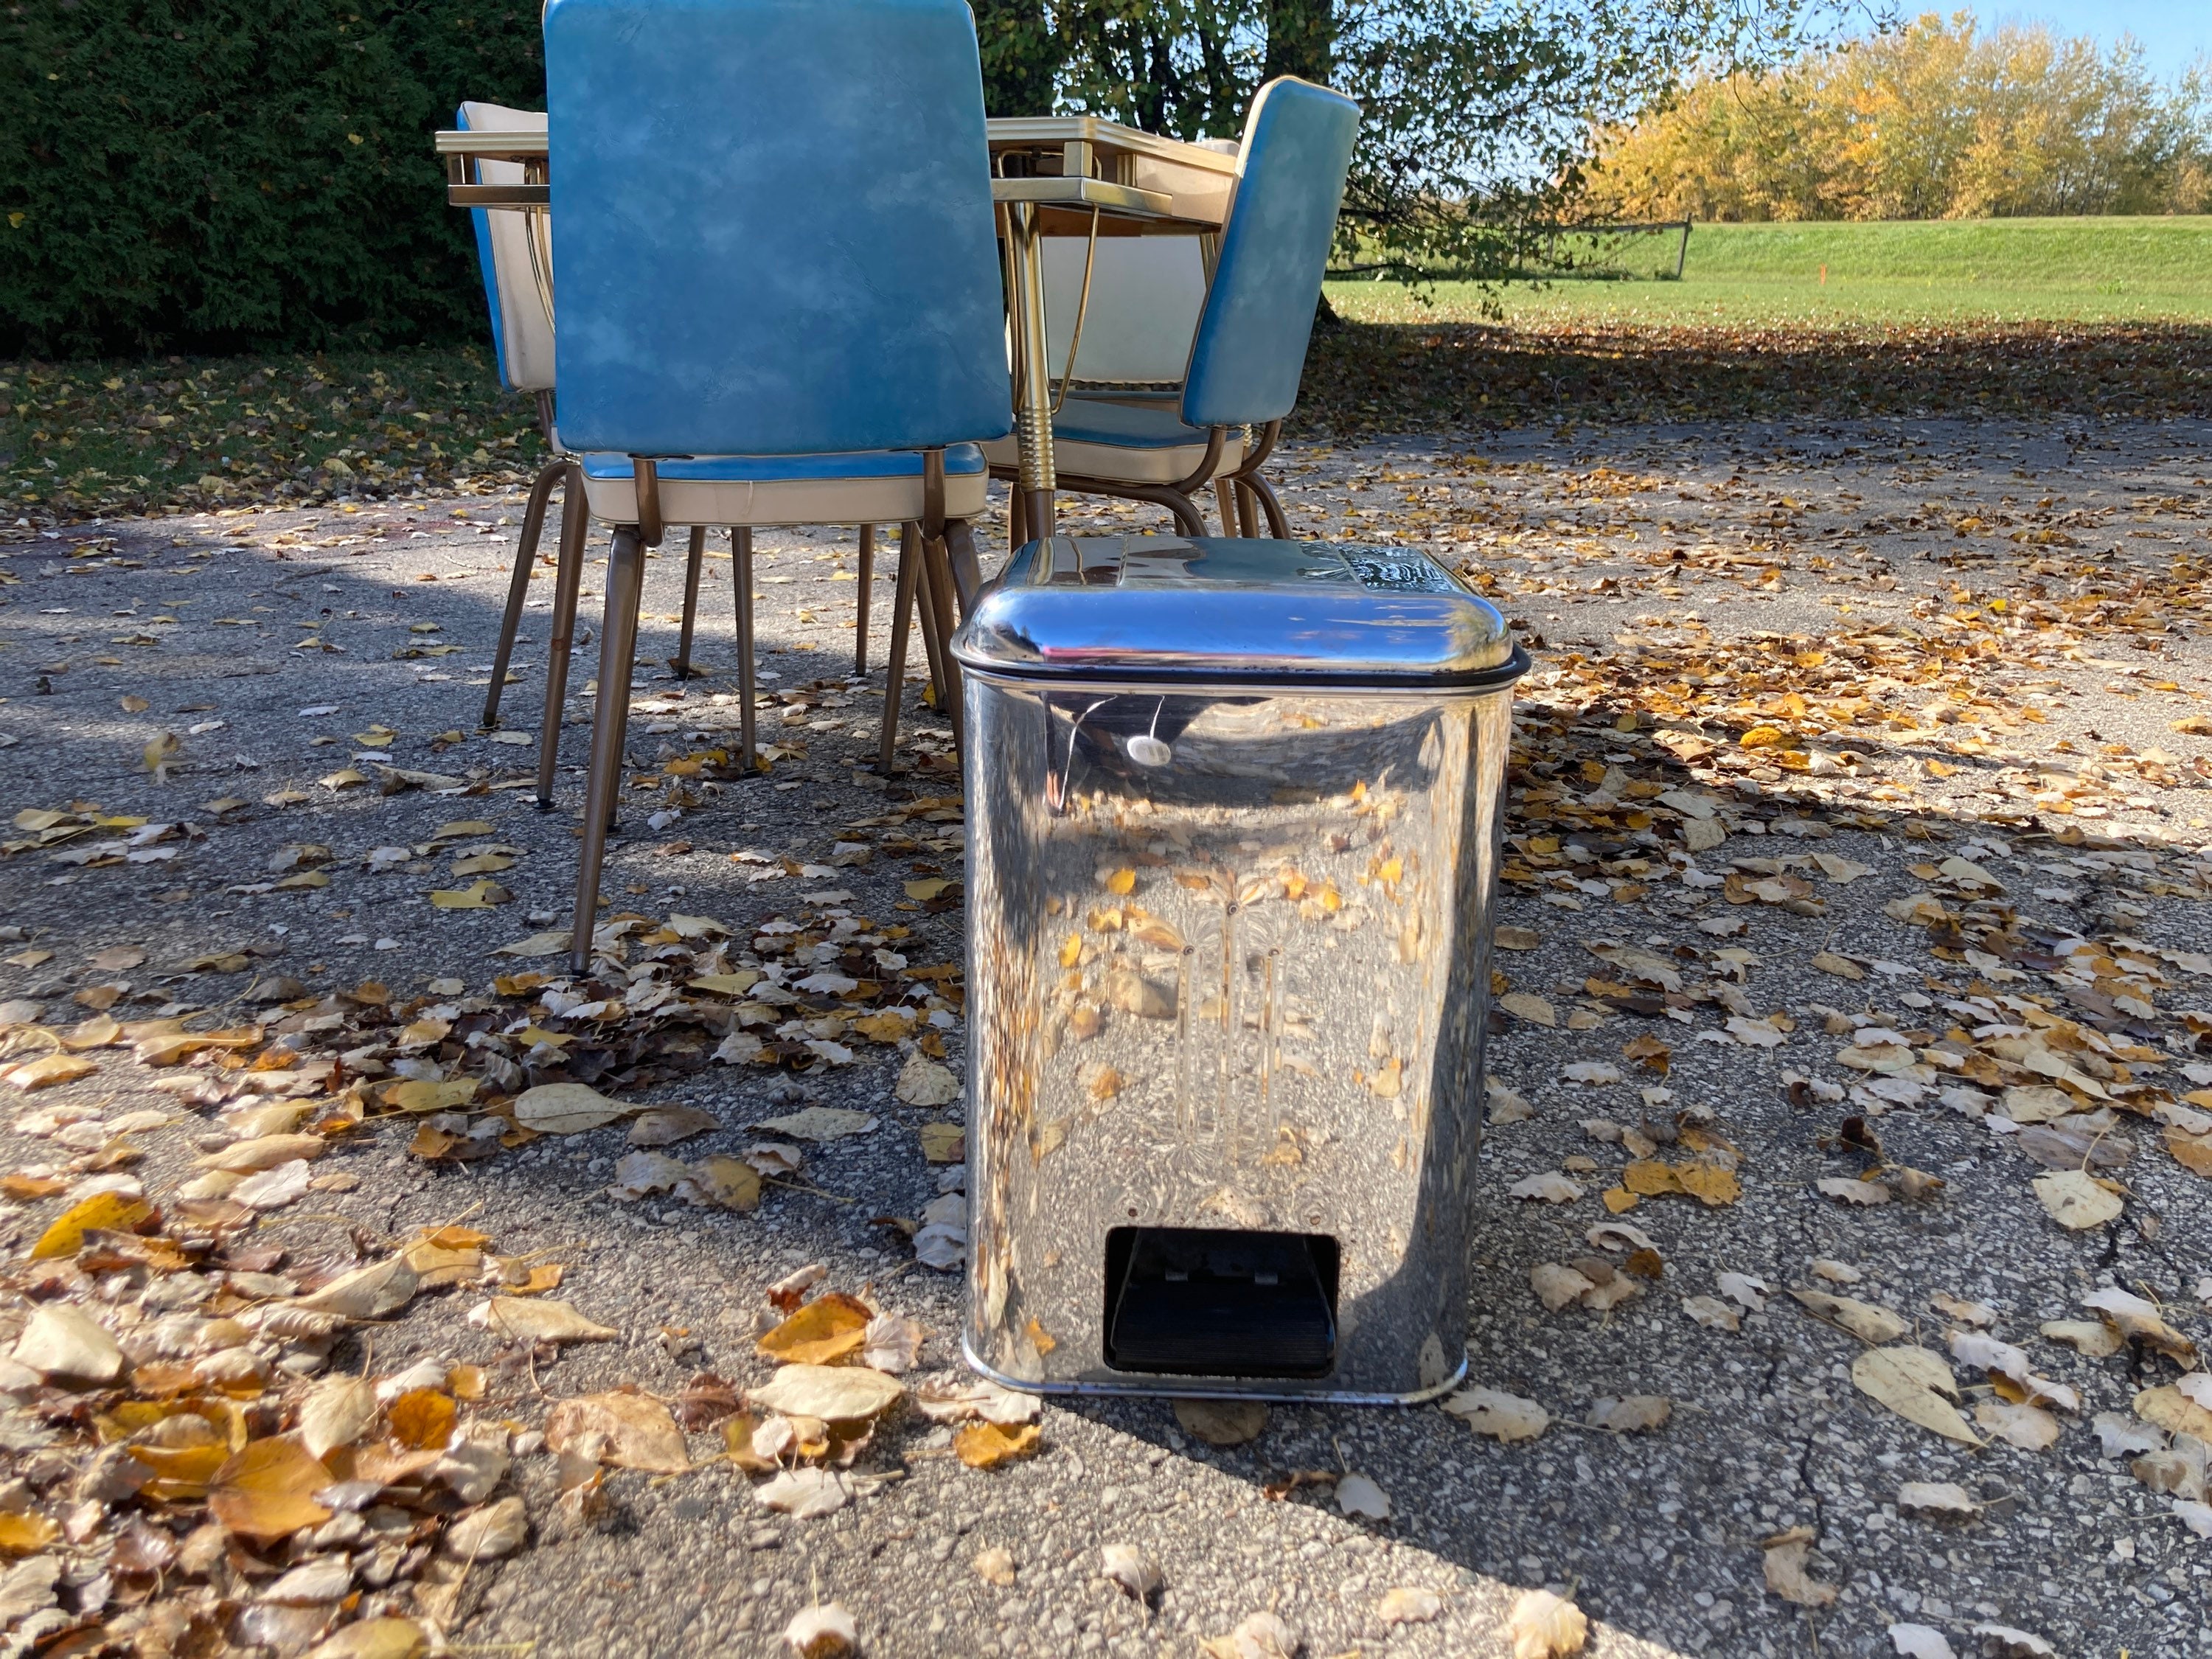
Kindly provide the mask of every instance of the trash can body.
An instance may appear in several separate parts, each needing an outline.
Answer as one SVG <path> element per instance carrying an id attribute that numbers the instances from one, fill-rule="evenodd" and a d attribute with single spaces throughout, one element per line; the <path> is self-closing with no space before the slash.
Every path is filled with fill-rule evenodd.
<path id="1" fill-rule="evenodd" d="M 1512 682 L 1527 666 L 1496 611 L 1416 551 L 1255 539 L 1060 538 L 1023 550 L 956 639 L 966 712 L 969 1273 L 964 1352 L 978 1371 L 1028 1390 L 1403 1402 L 1441 1392 L 1463 1373 L 1469 1205 L 1481 1123 L 1489 934 Z"/>

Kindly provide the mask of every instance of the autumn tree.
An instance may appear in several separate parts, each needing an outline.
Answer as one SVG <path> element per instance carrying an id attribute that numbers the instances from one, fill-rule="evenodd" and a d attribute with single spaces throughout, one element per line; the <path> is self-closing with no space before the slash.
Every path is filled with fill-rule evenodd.
<path id="1" fill-rule="evenodd" d="M 2040 25 L 1980 31 L 1970 13 L 1922 15 L 1906 27 L 1763 72 L 1705 76 L 1667 106 L 1605 135 L 1592 188 L 1607 210 L 1625 216 L 1732 220 L 1886 219 L 2203 211 L 2212 198 L 2212 107 L 2202 70 L 2166 87 L 2148 73 L 2140 48 L 2125 40 L 2106 51 L 2088 39 L 2059 39 Z"/>
<path id="2" fill-rule="evenodd" d="M 1050 107 L 1090 112 L 1182 138 L 1236 136 L 1257 86 L 1282 73 L 1328 82 L 1360 100 L 1364 116 L 1340 231 L 1339 268 L 1382 276 L 1508 269 L 1520 261 L 1533 234 L 1575 198 L 1592 132 L 1614 127 L 1664 99 L 1701 64 L 1738 70 L 1769 65 L 1834 33 L 1844 0 L 974 0 L 985 46 L 987 100 L 994 113 L 1034 112 Z"/>

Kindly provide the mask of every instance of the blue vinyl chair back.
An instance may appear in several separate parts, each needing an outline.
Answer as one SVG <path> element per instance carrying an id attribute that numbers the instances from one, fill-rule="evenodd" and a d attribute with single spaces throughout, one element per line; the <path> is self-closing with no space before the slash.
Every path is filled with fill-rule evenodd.
<path id="1" fill-rule="evenodd" d="M 1001 436 L 1011 428 L 1011 403 L 976 34 L 966 0 L 552 0 L 544 22 L 550 137 L 559 427 L 569 447 L 648 456 L 917 449 Z"/>
<path id="2" fill-rule="evenodd" d="M 1182 418 L 1192 426 L 1261 424 L 1285 416 L 1294 405 L 1359 120 L 1359 105 L 1338 92 L 1287 76 L 1262 88 L 1248 118 L 1241 171 L 1207 299 L 1194 337 L 1182 404 Z"/>

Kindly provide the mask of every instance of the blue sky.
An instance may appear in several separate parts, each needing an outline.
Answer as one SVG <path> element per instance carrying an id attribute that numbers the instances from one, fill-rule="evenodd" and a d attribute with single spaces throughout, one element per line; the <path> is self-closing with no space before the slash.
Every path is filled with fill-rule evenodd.
<path id="1" fill-rule="evenodd" d="M 2212 54 L 2212 0 L 2021 0 L 2021 3 L 1976 5 L 1972 8 L 1985 24 L 2041 21 L 2064 37 L 2087 34 L 2106 43 L 2130 33 L 2144 47 L 2151 71 L 2165 78 L 2179 74 L 2197 54 Z M 1951 9 L 1952 6 L 1906 5 L 1905 10 Z"/>

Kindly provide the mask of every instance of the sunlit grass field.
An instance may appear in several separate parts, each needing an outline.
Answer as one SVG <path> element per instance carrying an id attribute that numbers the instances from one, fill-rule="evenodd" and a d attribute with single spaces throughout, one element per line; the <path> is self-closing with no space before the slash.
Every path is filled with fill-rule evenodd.
<path id="1" fill-rule="evenodd" d="M 1680 232 L 1611 238 L 1572 250 L 1591 270 L 1548 283 L 1516 282 L 1486 290 L 1474 283 L 1438 283 L 1424 293 L 1395 283 L 1350 282 L 1329 284 L 1330 301 L 1345 318 L 1375 322 L 1470 321 L 1483 318 L 1486 299 L 1510 321 L 1740 325 L 2195 321 L 2212 319 L 2212 216 L 1698 225 L 1691 232 L 1681 281 L 1672 280 Z"/>

